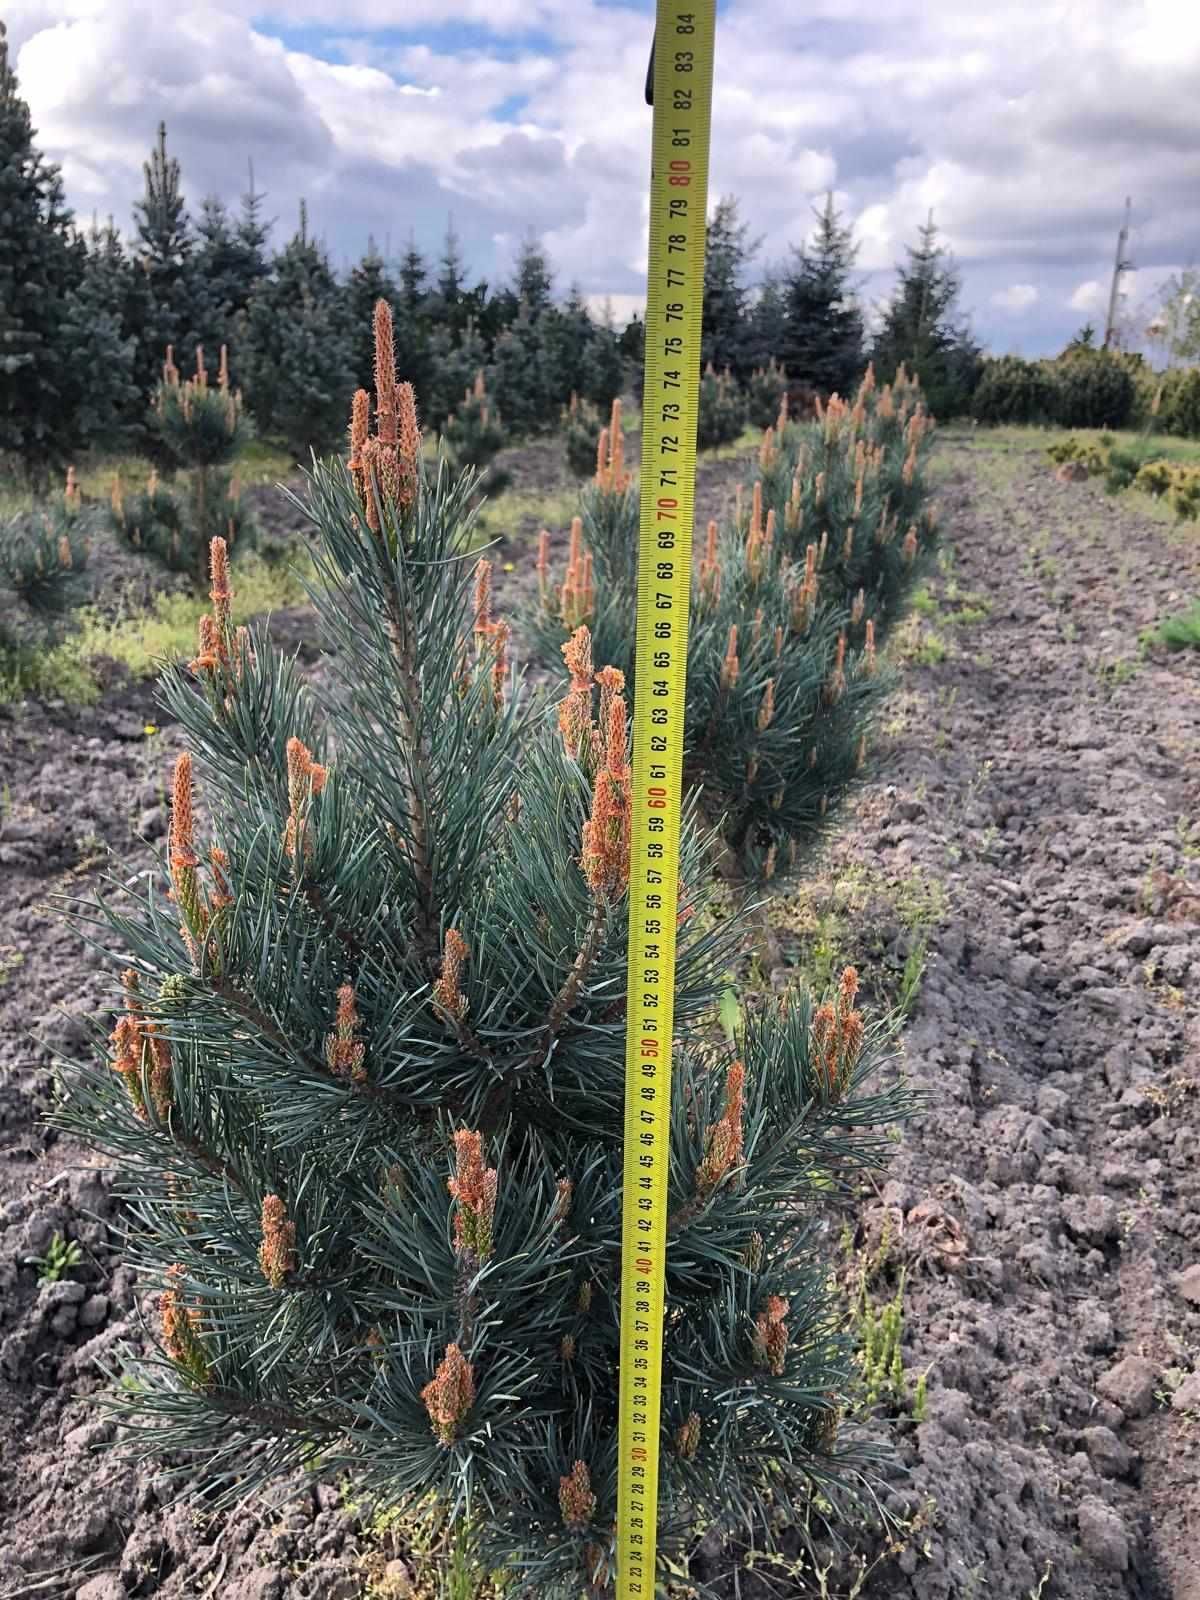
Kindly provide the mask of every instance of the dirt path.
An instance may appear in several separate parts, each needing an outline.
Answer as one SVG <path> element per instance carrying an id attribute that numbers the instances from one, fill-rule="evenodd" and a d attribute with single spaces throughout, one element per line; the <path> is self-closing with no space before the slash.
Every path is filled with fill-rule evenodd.
<path id="1" fill-rule="evenodd" d="M 1196 1164 L 1200 1046 L 1195 1004 L 1200 972 L 1200 667 L 1196 655 L 1138 658 L 1138 632 L 1200 590 L 1200 537 L 1169 543 L 1163 527 L 1089 485 L 1059 485 L 1035 455 L 1005 456 L 943 442 L 942 522 L 954 557 L 915 653 L 942 661 L 912 667 L 878 753 L 877 774 L 827 865 L 832 881 L 856 871 L 878 886 L 856 936 L 897 964 L 908 952 L 904 905 L 922 885 L 926 904 L 947 903 L 905 1043 L 913 1083 L 933 1095 L 932 1110 L 907 1131 L 886 1186 L 864 1213 L 858 1241 L 892 1240 L 873 1297 L 886 1301 L 907 1263 L 903 1355 L 910 1376 L 928 1372 L 927 1420 L 900 1424 L 902 1464 L 890 1507 L 927 1523 L 908 1552 L 880 1567 L 865 1592 L 890 1599 L 1200 1597 L 1200 1378 L 1185 1378 L 1200 1361 L 1200 1187 Z M 961 1271 L 943 1270 L 957 1222 L 967 1243 Z"/>
<path id="2" fill-rule="evenodd" d="M 928 1370 L 927 1418 L 896 1421 L 900 1466 L 889 1491 L 892 1511 L 924 1520 L 906 1552 L 878 1566 L 865 1592 L 876 1600 L 1127 1600 L 1200 1600 L 1200 1380 L 1186 1381 L 1200 1354 L 1200 1182 L 1196 1174 L 1200 885 L 1200 665 L 1191 657 L 1137 657 L 1137 632 L 1200 588 L 1199 542 L 1168 543 L 1162 527 L 1088 485 L 1058 485 L 1039 460 L 946 441 L 942 521 L 954 555 L 878 744 L 876 767 L 823 870 L 829 893 L 852 881 L 862 892 L 843 919 L 846 947 L 897 971 L 913 951 L 915 904 L 938 921 L 905 1043 L 910 1072 L 934 1107 L 904 1135 L 886 1188 L 865 1198 L 858 1241 L 890 1240 L 871 1290 L 886 1300 L 906 1264 L 904 1362 L 912 1378 Z M 47 913 L 51 895 L 89 890 L 105 844 L 116 848 L 126 877 L 145 872 L 167 821 L 161 779 L 174 750 L 172 729 L 146 735 L 157 716 L 149 689 L 119 691 L 97 712 L 0 716 L 5 792 L 0 835 L 0 1595 L 92 1600 L 196 1594 L 230 1600 L 352 1600 L 364 1591 L 360 1559 L 376 1545 L 335 1491 L 306 1485 L 298 1501 L 217 1523 L 166 1502 L 159 1477 L 91 1453 L 106 1433 L 80 1395 L 99 1386 L 105 1350 L 135 1328 L 137 1293 L 113 1246 L 106 1174 L 37 1124 L 52 1092 L 48 1049 L 80 1050 L 109 977 Z M 43 1253 L 56 1232 L 80 1241 L 84 1258 L 59 1285 L 42 1285 L 26 1258 Z M 798 958 L 816 955 L 800 908 L 825 892 L 819 879 L 780 905 L 780 936 Z M 958 1228 L 967 1246 L 961 1271 L 945 1271 Z M 738 472 L 723 462 L 711 492 L 721 498 Z M 776 1596 L 803 1592 L 774 1578 Z"/>

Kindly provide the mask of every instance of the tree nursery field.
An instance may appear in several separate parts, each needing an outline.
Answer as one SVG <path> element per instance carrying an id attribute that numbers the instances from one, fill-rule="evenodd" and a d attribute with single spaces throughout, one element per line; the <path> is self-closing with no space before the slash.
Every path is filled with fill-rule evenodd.
<path id="1" fill-rule="evenodd" d="M 827 194 L 800 241 L 754 239 L 732 194 L 706 204 L 711 11 L 672 13 L 673 50 L 657 49 L 646 322 L 561 285 L 535 232 L 513 247 L 510 281 L 477 279 L 451 225 L 437 258 L 387 243 L 337 271 L 302 199 L 295 234 L 274 246 L 253 176 L 237 210 L 211 194 L 192 212 L 160 122 L 131 231 L 75 225 L 58 167 L 44 160 L 0 29 L 0 1600 L 638 1600 L 1164 1600 L 1200 1600 L 1200 759 L 1200 282 L 1189 267 L 1159 285 L 1153 364 L 1118 334 L 1119 243 L 1105 335 L 1088 323 L 1053 357 L 986 356 L 959 308 L 961 277 L 930 213 L 873 315 L 863 302 L 854 229 Z M 697 460 L 695 534 L 685 537 L 694 392 Z M 1040 292 L 1019 283 L 989 303 L 1018 311 Z"/>
<path id="2" fill-rule="evenodd" d="M 999 431 L 956 429 L 941 435 L 927 467 L 941 540 L 879 651 L 891 690 L 873 709 L 868 758 L 799 874 L 767 877 L 755 941 L 722 959 L 738 1035 L 801 978 L 822 991 L 854 965 L 869 1018 L 898 1012 L 897 1063 L 915 1105 L 897 1108 L 878 1165 L 813 1197 L 821 1252 L 851 1340 L 843 1424 L 877 1447 L 878 1512 L 847 1511 L 836 1546 L 824 1534 L 815 1491 L 807 1521 L 776 1512 L 773 1541 L 698 1523 L 672 1592 L 751 1596 L 1189 1596 L 1200 1583 L 1195 1541 L 1200 1432 L 1197 1110 L 1196 937 L 1200 906 L 1198 655 L 1159 638 L 1199 588 L 1197 540 L 1161 521 L 1152 500 L 1058 479 L 1042 445 Z M 138 1381 L 169 1390 L 152 1236 L 164 1223 L 62 1115 L 60 1058 L 78 1059 L 116 1026 L 124 1005 L 104 931 L 62 915 L 101 889 L 131 908 L 169 874 L 175 761 L 197 732 L 185 699 L 111 660 L 86 708 L 50 691 L 0 710 L 4 776 L 0 1058 L 2 1590 L 6 1595 L 299 1597 L 504 1594 L 507 1580 L 468 1571 L 419 1517 L 369 1503 L 348 1461 L 330 1474 L 321 1453 L 266 1461 L 252 1496 L 226 1510 L 178 1493 L 157 1456 L 132 1466 L 104 1447 L 140 1419 L 96 1412 L 102 1391 L 135 1400 Z M 576 497 L 556 440 L 504 451 L 509 506 L 550 505 L 548 540 L 494 510 L 489 626 L 513 618 L 506 647 L 552 707 L 570 688 L 549 644 L 571 563 L 569 512 Z M 296 659 L 298 684 L 325 700 L 348 643 L 287 587 L 275 598 L 268 636 Z M 760 449 L 701 460 L 701 522 L 746 523 Z M 300 514 L 277 490 L 247 489 L 255 513 L 300 562 Z M 732 919 L 747 870 L 728 840 L 707 927 Z M 86 1117 L 116 1137 L 120 1105 L 99 1086 Z M 305 1213 L 291 1249 L 319 1251 L 319 1220 Z M 357 747 L 343 720 L 329 779 Z M 474 988 L 464 1018 L 501 1026 Z M 128 1350 L 150 1361 L 150 1378 L 121 1377 Z M 97 538 L 99 560 L 121 559 L 112 533 Z M 187 1090 L 176 1044 L 175 1116 Z M 583 492 L 590 528 L 598 517 L 595 485 Z M 602 635 L 603 594 L 585 609 Z M 213 1193 L 196 1200 L 204 1236 Z"/>

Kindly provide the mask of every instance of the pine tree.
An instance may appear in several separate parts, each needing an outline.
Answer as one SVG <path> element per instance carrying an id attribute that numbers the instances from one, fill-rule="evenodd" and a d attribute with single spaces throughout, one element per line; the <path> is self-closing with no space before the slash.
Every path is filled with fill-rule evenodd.
<path id="1" fill-rule="evenodd" d="M 64 392 L 73 387 L 71 365 L 78 358 L 69 341 L 76 328 L 68 325 L 68 301 L 82 287 L 86 253 L 83 241 L 72 228 L 72 214 L 65 206 L 60 170 L 35 149 L 29 107 L 19 96 L 16 76 L 9 63 L 6 31 L 0 22 L 0 451 L 16 457 L 35 490 L 46 489 L 52 470 L 65 469 L 86 440 L 80 430 L 81 419 Z"/>
<path id="2" fill-rule="evenodd" d="M 487 363 L 486 347 L 474 323 L 467 323 L 457 343 L 449 327 L 436 325 L 430 339 L 432 382 L 424 416 L 432 427 L 441 429 L 451 413 L 455 411 L 465 392 L 473 386 L 476 375 Z"/>
<path id="3" fill-rule="evenodd" d="M 889 302 L 871 355 L 879 379 L 889 382 L 903 365 L 918 378 L 934 416 L 955 416 L 966 409 L 982 369 L 981 353 L 957 311 L 961 280 L 946 247 L 939 242 L 932 214 L 920 230 L 919 245 L 907 247 L 908 263 L 897 267 L 898 283 Z"/>
<path id="4" fill-rule="evenodd" d="M 497 494 L 508 484 L 509 474 L 495 469 L 492 464 L 496 456 L 509 440 L 496 400 L 487 393 L 484 373 L 482 369 L 446 421 L 442 436 L 451 469 L 459 473 L 468 468 L 477 473 L 480 493 L 490 495 Z"/>
<path id="5" fill-rule="evenodd" d="M 819 835 L 865 762 L 873 716 L 890 683 L 875 650 L 935 550 L 936 536 L 923 470 L 933 432 L 916 383 L 902 374 L 895 386 L 878 389 L 869 370 L 851 406 L 834 400 L 816 423 L 797 428 L 782 409 L 776 427 L 766 429 L 759 454 L 759 475 L 748 496 L 738 489 L 733 518 L 722 528 L 712 521 L 698 547 L 689 624 L 685 772 L 728 845 L 733 875 L 749 882 L 795 866 Z M 550 662 L 576 626 L 587 624 L 599 655 L 635 681 L 629 618 L 635 612 L 639 506 L 625 463 L 618 406 L 598 448 L 596 477 L 582 497 L 564 573 L 551 572 L 548 533 L 539 542 L 536 603 L 527 618 L 527 632 Z M 708 373 L 704 381 L 719 409 L 723 381 Z"/>
<path id="6" fill-rule="evenodd" d="M 701 355 L 702 362 L 722 370 L 728 367 L 735 376 L 746 376 L 754 362 L 747 360 L 745 321 L 749 292 L 745 279 L 747 271 L 762 241 L 751 241 L 749 225 L 739 220 L 739 202 L 735 196 L 725 196 L 718 203 L 707 225 Z"/>
<path id="7" fill-rule="evenodd" d="M 160 484 L 154 470 L 144 490 L 128 498 L 118 475 L 114 480 L 111 499 L 111 523 L 132 548 L 152 555 L 173 570 L 189 572 L 199 588 L 204 586 L 211 540 L 221 536 L 227 553 L 252 546 L 257 531 L 243 503 L 238 475 L 229 469 L 252 431 L 242 409 L 241 394 L 231 386 L 226 347 L 221 346 L 216 384 L 210 384 L 203 348 L 197 347 L 195 376 L 183 382 L 169 349 L 151 415 L 152 432 L 163 456 L 183 471 L 181 485 L 173 491 Z"/>
<path id="8" fill-rule="evenodd" d="M 784 315 L 782 334 L 777 354 L 790 379 L 802 382 L 824 395 L 850 395 L 865 368 L 863 316 L 853 296 L 851 276 L 857 251 L 851 227 L 843 224 L 829 193 L 823 210 L 816 212 L 817 226 L 811 242 L 793 252 L 793 259 L 781 286 Z"/>
<path id="9" fill-rule="evenodd" d="M 341 294 L 324 252 L 308 237 L 307 210 L 302 201 L 299 231 L 272 263 L 269 275 L 258 283 L 239 326 L 246 403 L 261 434 L 279 438 L 296 460 L 304 460 L 311 449 L 325 450 L 343 431 L 346 398 L 354 389 L 354 352 Z"/>
<path id="10" fill-rule="evenodd" d="M 161 1285 L 159 1345 L 117 1397 L 143 1450 L 185 1459 L 212 1506 L 303 1463 L 383 1508 L 454 1523 L 484 1570 L 503 1566 L 511 1600 L 610 1596 L 615 1485 L 630 779 L 621 674 L 594 666 L 585 629 L 570 640 L 571 685 L 554 726 L 530 713 L 507 666 L 508 627 L 493 614 L 489 564 L 468 558 L 471 479 L 425 471 L 410 388 L 395 385 L 383 307 L 373 434 L 368 395 L 355 395 L 349 461 L 316 465 L 301 509 L 313 528 L 317 603 L 335 651 L 331 697 L 317 700 L 266 636 L 233 629 L 224 547 L 213 543 L 213 602 L 195 663 L 165 675 L 163 697 L 188 739 L 175 767 L 166 902 L 159 887 L 140 911 L 119 894 L 105 909 L 125 970 L 118 1018 L 101 1066 L 76 1070 L 65 1124 L 114 1155 L 132 1196 L 141 1271 Z M 705 841 L 685 827 L 677 982 L 661 1489 L 664 1555 L 676 1554 L 700 1522 L 737 1520 L 768 1540 L 819 1492 L 829 1506 L 853 1492 L 872 1455 L 839 1414 L 854 1392 L 852 1341 L 812 1223 L 824 1198 L 887 1158 L 889 1126 L 909 1105 L 907 1090 L 870 1084 L 888 1048 L 888 1030 L 864 1021 L 851 968 L 826 998 L 790 992 L 753 1011 L 728 1044 L 713 1027 L 716 1001 L 741 930 L 709 922 Z"/>

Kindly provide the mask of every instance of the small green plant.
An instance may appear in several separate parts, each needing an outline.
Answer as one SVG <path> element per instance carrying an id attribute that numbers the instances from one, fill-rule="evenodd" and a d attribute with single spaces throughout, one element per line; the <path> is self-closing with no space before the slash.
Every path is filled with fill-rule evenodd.
<path id="1" fill-rule="evenodd" d="M 910 1017 L 926 969 L 928 952 L 927 941 L 922 937 L 914 943 L 905 960 L 901 975 L 897 1005 L 901 1015 L 906 1018 Z"/>
<path id="2" fill-rule="evenodd" d="M 1172 650 L 1200 649 L 1200 598 L 1186 610 L 1166 618 L 1154 629 L 1147 632 L 1142 638 L 1146 644 L 1160 644 Z"/>
<path id="3" fill-rule="evenodd" d="M 881 1403 L 903 1406 L 907 1403 L 906 1377 L 901 1347 L 903 1328 L 903 1296 L 905 1273 L 901 1271 L 896 1292 L 892 1299 L 877 1310 L 871 1303 L 867 1293 L 867 1272 L 865 1266 L 860 1277 L 858 1298 L 851 1317 L 861 1339 L 860 1354 L 864 1403 L 869 1409 Z"/>
<path id="4" fill-rule="evenodd" d="M 1047 447 L 1047 456 L 1057 464 L 1078 464 L 1084 467 L 1090 475 L 1105 472 L 1108 462 L 1106 453 L 1096 443 L 1071 435 L 1064 439 L 1056 441 Z"/>
<path id="5" fill-rule="evenodd" d="M 26 1257 L 26 1264 L 37 1266 L 39 1283 L 56 1283 L 83 1260 L 82 1246 L 76 1240 L 67 1241 L 61 1233 L 56 1233 L 43 1255 Z"/>

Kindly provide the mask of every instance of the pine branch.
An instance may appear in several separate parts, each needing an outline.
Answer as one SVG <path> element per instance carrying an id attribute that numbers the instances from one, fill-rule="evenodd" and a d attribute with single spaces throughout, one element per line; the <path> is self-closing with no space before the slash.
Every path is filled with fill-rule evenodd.
<path id="1" fill-rule="evenodd" d="M 400 692 L 396 699 L 402 732 L 413 763 L 419 769 L 415 777 L 410 771 L 406 798 L 409 809 L 410 837 L 409 841 L 410 861 L 416 884 L 418 936 L 426 963 L 431 967 L 437 962 L 440 920 L 435 904 L 434 876 L 429 847 L 429 827 L 425 804 L 430 757 L 426 734 L 422 726 L 422 700 L 419 677 L 411 649 L 411 629 L 407 624 L 398 587 L 391 573 L 386 573 L 385 580 L 388 613 L 387 630 L 400 681 Z"/>
<path id="2" fill-rule="evenodd" d="M 548 1015 L 543 1050 L 534 1060 L 542 1059 L 558 1035 L 577 1000 L 581 988 L 599 952 L 607 922 L 607 904 L 597 899 L 594 903 L 585 935 L 567 978 L 555 998 Z"/>
<path id="3" fill-rule="evenodd" d="M 365 948 L 359 940 L 333 913 L 318 886 L 305 876 L 302 886 L 305 899 L 324 927 L 345 947 L 349 954 L 357 960 L 361 960 L 366 954 Z"/>

